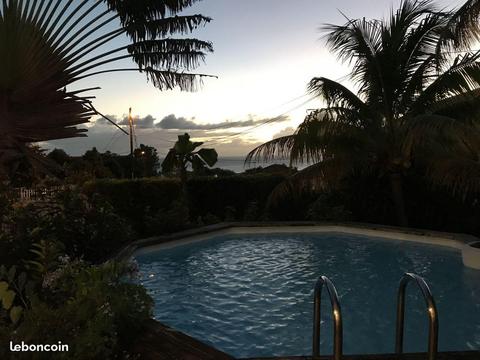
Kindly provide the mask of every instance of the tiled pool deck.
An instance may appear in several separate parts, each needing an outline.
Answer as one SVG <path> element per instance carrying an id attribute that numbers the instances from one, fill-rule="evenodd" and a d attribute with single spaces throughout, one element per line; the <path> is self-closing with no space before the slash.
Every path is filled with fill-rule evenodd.
<path id="1" fill-rule="evenodd" d="M 248 228 L 273 227 L 290 227 L 321 226 L 326 226 L 331 228 L 340 227 L 351 227 L 361 231 L 379 231 L 385 234 L 390 232 L 407 236 L 441 238 L 440 241 L 453 242 L 466 244 L 479 239 L 469 235 L 444 233 L 432 231 L 413 229 L 409 229 L 368 224 L 348 223 L 289 222 L 273 223 L 224 223 L 190 230 L 170 235 L 154 237 L 141 240 L 129 245 L 117 254 L 116 258 L 128 258 L 136 251 L 144 247 L 157 246 L 161 244 L 165 244 L 187 238 L 201 237 L 207 234 L 231 229 L 235 227 Z M 141 355 L 140 359 L 151 360 L 215 360 L 235 360 L 233 357 L 156 321 L 152 320 L 147 326 L 146 332 L 136 347 L 136 352 Z M 426 354 L 410 354 L 400 355 L 387 354 L 383 355 L 344 355 L 343 360 L 426 360 Z M 435 360 L 480 360 L 480 351 L 471 351 L 467 352 L 459 352 L 439 353 Z M 252 358 L 247 360 L 305 360 L 314 359 L 311 357 L 285 357 L 281 358 Z M 333 356 L 323 356 L 315 360 L 330 360 Z"/>

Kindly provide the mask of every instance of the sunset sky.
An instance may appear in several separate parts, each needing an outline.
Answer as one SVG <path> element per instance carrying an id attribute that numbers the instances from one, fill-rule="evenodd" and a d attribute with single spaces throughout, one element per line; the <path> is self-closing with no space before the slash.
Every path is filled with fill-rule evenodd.
<path id="1" fill-rule="evenodd" d="M 205 27 L 194 32 L 192 37 L 213 42 L 215 52 L 207 57 L 206 64 L 197 71 L 218 76 L 218 79 L 206 79 L 203 89 L 195 93 L 183 93 L 179 91 L 159 91 L 146 81 L 145 75 L 134 73 L 115 73 L 93 77 L 76 84 L 75 88 L 100 86 L 101 90 L 91 93 L 97 97 L 93 104 L 101 112 L 109 115 L 120 123 L 132 106 L 134 115 L 138 117 L 137 142 L 155 146 L 162 157 L 179 134 L 187 132 L 218 150 L 221 156 L 243 156 L 260 143 L 290 132 L 303 120 L 308 109 L 319 107 L 321 102 L 306 95 L 306 85 L 312 77 L 323 76 L 343 81 L 349 69 L 338 62 L 326 49 L 320 28 L 325 23 L 343 24 L 346 20 L 340 12 L 351 18 L 382 18 L 400 1 L 382 0 L 339 0 L 335 1 L 317 0 L 203 0 L 187 10 L 186 14 L 201 13 L 214 19 Z M 108 150 L 125 155 L 129 150 L 128 137 L 110 124 L 92 119 L 89 129 L 89 137 L 51 142 L 41 145 L 47 148 L 59 147 L 74 155 L 79 155 L 94 146 L 100 151 Z M 436 1 L 439 6 L 451 8 L 460 5 L 462 1 L 443 1 Z M 260 125 L 270 119 L 268 125 Z"/>

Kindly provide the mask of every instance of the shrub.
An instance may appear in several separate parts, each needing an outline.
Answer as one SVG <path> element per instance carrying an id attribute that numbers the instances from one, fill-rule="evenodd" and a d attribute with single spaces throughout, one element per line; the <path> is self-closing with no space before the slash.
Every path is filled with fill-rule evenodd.
<path id="1" fill-rule="evenodd" d="M 145 219 L 146 223 L 145 226 L 148 233 L 153 234 L 171 233 L 182 230 L 190 226 L 189 213 L 188 207 L 184 201 L 178 200 L 179 201 L 174 201 L 169 209 L 160 209 L 152 216 L 147 215 Z"/>
<path id="2" fill-rule="evenodd" d="M 166 210 L 172 207 L 174 201 L 179 200 L 181 193 L 181 187 L 179 182 L 174 179 L 158 178 L 146 178 L 135 180 L 101 180 L 86 183 L 83 188 L 83 192 L 90 198 L 96 195 L 104 199 L 113 206 L 117 214 L 129 221 L 136 233 L 141 236 L 150 235 L 146 230 L 151 228 L 147 226 L 150 219 L 161 210 Z"/>
<path id="3" fill-rule="evenodd" d="M 47 244 L 51 243 L 62 244 L 62 248 L 70 257 L 82 257 L 86 260 L 94 262 L 102 261 L 133 237 L 132 231 L 126 221 L 116 214 L 112 206 L 97 196 L 89 199 L 84 195 L 72 190 L 68 190 L 58 194 L 53 198 L 48 198 L 33 202 L 20 202 L 13 205 L 11 211 L 3 224 L 4 230 L 0 236 L 0 260 L 2 264 L 12 265 L 19 259 L 31 259 L 30 250 L 34 244 Z"/>
<path id="4" fill-rule="evenodd" d="M 60 341 L 69 345 L 69 351 L 65 353 L 57 353 L 55 358 L 64 359 L 109 359 L 125 357 L 146 321 L 151 318 L 153 302 L 143 287 L 122 281 L 127 272 L 126 265 L 111 262 L 100 266 L 90 266 L 80 261 L 65 263 L 43 277 L 42 281 L 37 283 L 36 292 L 30 296 L 24 310 L 22 321 L 17 325 L 8 324 L 3 319 L 3 328 L 9 330 L 0 332 L 0 356 L 4 350 L 3 358 L 7 359 L 11 356 L 7 352 L 9 340 L 15 343 L 23 342 L 33 344 L 56 344 Z M 24 358 L 33 359 L 50 359 L 48 353 L 30 353 Z M 0 326 L 2 317 L 0 311 Z"/>
<path id="5" fill-rule="evenodd" d="M 336 194 L 326 193 L 322 193 L 317 200 L 312 203 L 309 207 L 307 214 L 307 219 L 314 221 L 346 221 L 351 220 L 351 212 L 346 209 L 345 206 Z"/>
<path id="6" fill-rule="evenodd" d="M 100 196 L 110 203 L 118 214 L 128 220 L 133 226 L 135 231 L 142 236 L 158 234 L 166 228 L 170 232 L 183 227 L 182 224 L 190 225 L 185 220 L 185 212 L 181 213 L 181 218 L 176 220 L 175 213 L 178 209 L 178 204 L 173 204 L 181 198 L 181 189 L 180 184 L 176 179 L 160 178 L 151 178 L 149 179 L 127 180 L 101 180 L 85 184 L 83 190 L 87 197 Z M 188 181 L 188 204 L 190 219 L 197 219 L 201 217 L 205 223 L 204 217 L 211 215 L 219 219 L 238 220 L 243 219 L 250 203 L 256 202 L 261 213 L 269 195 L 277 185 L 286 178 L 282 175 L 259 174 L 257 175 L 239 175 L 224 177 L 201 177 L 193 178 Z M 166 221 L 161 219 L 167 217 Z"/>
<path id="7" fill-rule="evenodd" d="M 234 214 L 238 221 L 244 218 L 246 210 L 252 202 L 256 202 L 261 213 L 272 190 L 286 178 L 282 175 L 259 174 L 257 175 L 239 175 L 221 178 L 207 177 L 191 179 L 188 184 L 188 191 L 192 215 L 199 216 L 209 213 L 221 219 L 227 219 L 227 214 L 231 221 Z"/>

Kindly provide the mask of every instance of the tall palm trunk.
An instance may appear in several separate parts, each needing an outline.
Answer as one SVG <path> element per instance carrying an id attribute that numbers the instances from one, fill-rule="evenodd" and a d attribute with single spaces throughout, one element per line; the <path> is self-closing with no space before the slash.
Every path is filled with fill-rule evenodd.
<path id="1" fill-rule="evenodd" d="M 406 213 L 405 206 L 403 190 L 403 179 L 402 174 L 398 173 L 392 173 L 390 176 L 391 191 L 397 218 L 397 224 L 404 227 L 408 226 L 408 221 Z"/>

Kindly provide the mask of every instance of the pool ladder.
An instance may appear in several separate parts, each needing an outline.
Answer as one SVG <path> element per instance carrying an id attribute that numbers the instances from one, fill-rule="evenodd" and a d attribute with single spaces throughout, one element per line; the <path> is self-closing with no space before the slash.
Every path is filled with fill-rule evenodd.
<path id="1" fill-rule="evenodd" d="M 427 360 L 435 360 L 438 347 L 438 314 L 435 302 L 432 294 L 427 284 L 423 278 L 413 273 L 405 273 L 400 281 L 397 298 L 396 338 L 395 345 L 395 353 L 400 356 L 403 352 L 405 305 L 405 300 L 406 288 L 409 282 L 414 281 L 421 291 L 427 306 L 427 312 L 429 319 L 429 331 Z M 343 329 L 341 308 L 336 289 L 332 282 L 325 276 L 321 276 L 317 281 L 314 292 L 314 313 L 313 336 L 313 358 L 319 358 L 320 354 L 320 348 L 321 296 L 323 287 L 326 286 L 330 300 L 332 309 L 334 328 L 334 352 L 333 360 L 341 360 L 343 355 Z"/>

